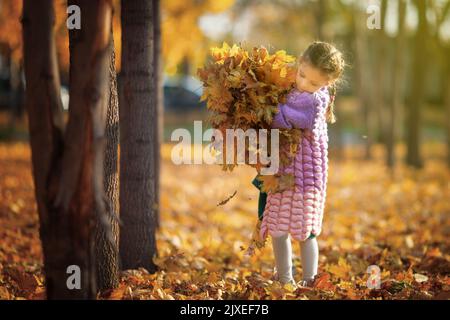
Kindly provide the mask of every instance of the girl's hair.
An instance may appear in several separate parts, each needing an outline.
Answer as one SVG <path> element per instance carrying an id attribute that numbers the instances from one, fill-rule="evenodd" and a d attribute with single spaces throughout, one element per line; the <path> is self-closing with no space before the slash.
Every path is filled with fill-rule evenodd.
<path id="1" fill-rule="evenodd" d="M 342 53 L 332 45 L 328 43 L 319 41 L 314 41 L 303 53 L 300 58 L 308 63 L 315 68 L 319 69 L 322 73 L 328 76 L 332 83 L 329 87 L 331 100 L 326 112 L 327 120 L 331 123 L 336 123 L 336 117 L 334 113 L 334 101 L 336 93 L 336 85 L 343 73 L 345 66 L 345 62 Z"/>

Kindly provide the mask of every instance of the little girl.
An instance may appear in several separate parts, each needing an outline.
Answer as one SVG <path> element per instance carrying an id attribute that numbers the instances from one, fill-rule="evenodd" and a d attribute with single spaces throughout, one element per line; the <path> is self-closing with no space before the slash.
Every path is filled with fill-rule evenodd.
<path id="1" fill-rule="evenodd" d="M 274 117 L 271 128 L 289 129 L 294 128 L 303 129 L 303 134 L 294 159 L 290 165 L 279 169 L 279 173 L 289 173 L 295 176 L 295 187 L 278 193 L 260 193 L 259 206 L 259 218 L 262 219 L 260 230 L 260 237 L 263 241 L 269 233 L 272 237 L 273 249 L 276 262 L 276 271 L 274 278 L 283 284 L 290 283 L 297 288 L 297 284 L 293 278 L 291 241 L 289 235 L 300 242 L 303 279 L 298 284 L 302 286 L 312 286 L 318 267 L 318 246 L 316 238 L 321 232 L 322 222 L 326 193 L 328 170 L 328 144 L 327 121 L 331 123 L 335 122 L 333 111 L 334 90 L 330 95 L 329 88 L 334 88 L 336 82 L 342 75 L 345 63 L 342 54 L 333 45 L 323 42 L 313 42 L 298 59 L 297 66 L 296 87 L 288 94 L 286 104 L 280 104 L 279 111 Z M 260 189 L 261 183 L 257 176 L 253 181 L 254 185 Z"/>

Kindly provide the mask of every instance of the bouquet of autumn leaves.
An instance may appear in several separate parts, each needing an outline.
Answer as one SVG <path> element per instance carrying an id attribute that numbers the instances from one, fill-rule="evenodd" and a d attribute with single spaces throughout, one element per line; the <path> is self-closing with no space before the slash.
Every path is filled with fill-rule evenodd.
<path id="1" fill-rule="evenodd" d="M 285 103 L 287 94 L 294 88 L 296 71 L 295 66 L 295 57 L 288 55 L 282 49 L 272 54 L 264 47 L 254 47 L 251 51 L 246 50 L 240 45 L 235 44 L 231 47 L 225 42 L 222 47 L 211 48 L 212 60 L 203 67 L 198 69 L 197 73 L 203 84 L 203 94 L 200 101 L 207 101 L 207 108 L 210 112 L 208 121 L 214 129 L 220 130 L 224 139 L 222 157 L 222 169 L 232 171 L 237 164 L 237 143 L 233 143 L 234 150 L 226 150 L 226 129 L 240 129 L 244 131 L 250 129 L 267 129 L 268 135 L 268 146 L 270 146 L 270 130 L 273 117 L 278 111 L 278 103 Z M 301 134 L 301 129 L 279 129 L 279 155 L 280 165 L 285 165 L 290 163 L 295 155 Z M 259 179 L 263 181 L 261 192 L 276 192 L 292 187 L 294 183 L 294 178 L 291 174 L 275 175 L 261 175 Z M 259 156 L 260 148 L 251 148 L 246 140 L 245 147 L 245 163 L 256 168 L 259 175 L 262 167 Z M 225 163 L 227 152 L 232 152 L 234 156 L 234 163 Z M 251 164 L 248 160 L 252 152 L 257 160 L 255 164 Z"/>

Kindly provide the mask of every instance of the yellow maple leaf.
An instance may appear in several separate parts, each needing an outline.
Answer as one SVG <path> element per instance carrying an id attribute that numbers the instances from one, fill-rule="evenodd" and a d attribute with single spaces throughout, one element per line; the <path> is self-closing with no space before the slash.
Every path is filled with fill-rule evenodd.
<path id="1" fill-rule="evenodd" d="M 277 190 L 278 188 L 278 178 L 274 175 L 267 175 L 263 176 L 260 176 L 260 181 L 261 179 L 262 183 L 261 191 L 264 192 L 268 193 L 269 192 L 273 192 Z"/>
<path id="2" fill-rule="evenodd" d="M 351 267 L 343 257 L 339 257 L 338 263 L 333 265 L 329 266 L 328 271 L 339 278 L 344 279 L 346 279 L 345 280 L 350 278 L 350 273 L 352 269 Z"/>

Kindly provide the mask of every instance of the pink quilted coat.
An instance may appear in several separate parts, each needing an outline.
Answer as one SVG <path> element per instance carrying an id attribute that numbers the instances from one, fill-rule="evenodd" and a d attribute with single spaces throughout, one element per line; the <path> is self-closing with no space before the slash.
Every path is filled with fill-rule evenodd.
<path id="1" fill-rule="evenodd" d="M 267 199 L 260 231 L 261 238 L 265 239 L 268 234 L 277 237 L 290 233 L 293 239 L 304 241 L 312 234 L 318 236 L 321 232 L 325 200 L 328 171 L 328 138 L 326 116 L 326 109 L 331 100 L 326 87 L 312 94 L 304 92 L 302 93 L 295 89 L 288 94 L 286 104 L 281 104 L 278 112 L 273 119 L 272 128 L 304 128 L 304 134 L 299 144 L 297 153 L 291 164 L 279 169 L 279 173 L 293 173 L 295 178 L 295 188 L 278 193 L 268 193 Z"/>

